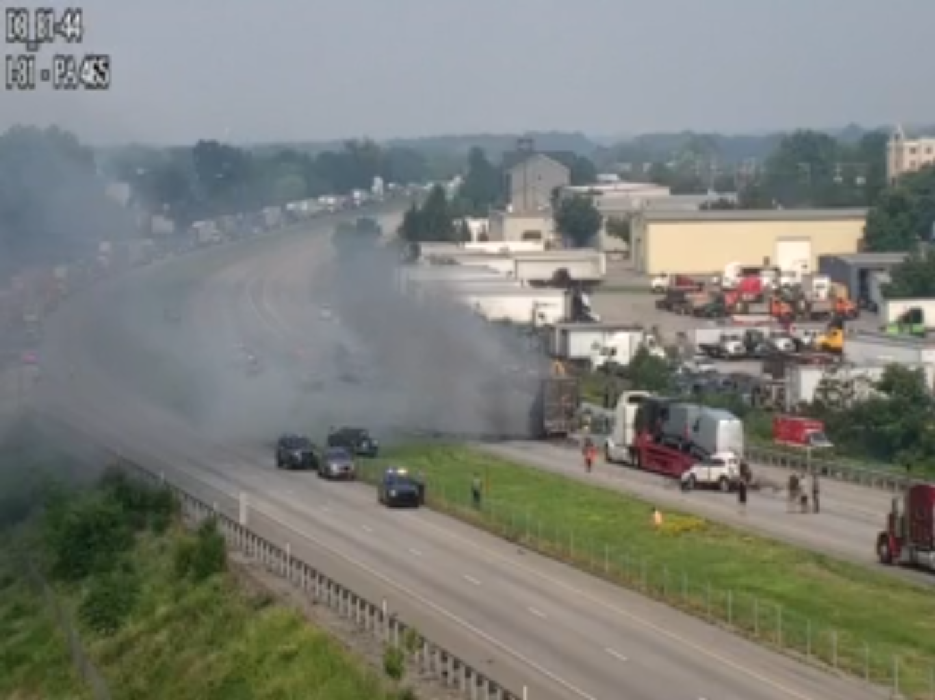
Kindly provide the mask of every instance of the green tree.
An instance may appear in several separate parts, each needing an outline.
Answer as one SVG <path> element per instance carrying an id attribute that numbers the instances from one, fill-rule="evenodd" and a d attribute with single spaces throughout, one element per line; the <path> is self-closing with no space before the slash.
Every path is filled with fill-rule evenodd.
<path id="1" fill-rule="evenodd" d="M 624 216 L 620 217 L 612 216 L 605 221 L 605 229 L 608 235 L 619 239 L 629 246 L 631 244 L 632 226 L 632 220 L 630 216 Z"/>
<path id="2" fill-rule="evenodd" d="M 590 244 L 601 229 L 603 223 L 601 214 L 594 204 L 590 197 L 576 195 L 561 200 L 554 215 L 556 230 L 579 247 L 584 247 Z"/>
<path id="3" fill-rule="evenodd" d="M 624 374 L 631 384 L 633 389 L 656 392 L 669 390 L 671 384 L 671 372 L 665 359 L 652 355 L 644 348 L 640 348 L 634 355 Z"/>
<path id="4" fill-rule="evenodd" d="M 406 212 L 397 233 L 409 243 L 429 241 L 460 241 L 461 230 L 456 225 L 452 207 L 449 201 L 444 188 L 440 185 L 435 185 L 421 206 L 414 204 Z"/>
<path id="5" fill-rule="evenodd" d="M 865 231 L 865 240 L 869 250 L 895 252 L 915 250 L 920 241 L 930 241 L 935 227 L 935 166 L 930 166 L 920 171 L 902 176 L 895 185 L 881 192 L 868 215 Z"/>
<path id="6" fill-rule="evenodd" d="M 458 193 L 458 197 L 466 214 L 473 216 L 486 216 L 491 208 L 501 199 L 501 180 L 499 172 L 490 162 L 482 149 L 475 147 L 469 152 L 467 173 Z"/>
<path id="7" fill-rule="evenodd" d="M 924 252 L 914 252 L 901 264 L 893 268 L 891 272 L 891 283 L 883 290 L 886 298 L 900 299 L 911 298 L 935 298 L 935 251 L 929 249 Z"/>

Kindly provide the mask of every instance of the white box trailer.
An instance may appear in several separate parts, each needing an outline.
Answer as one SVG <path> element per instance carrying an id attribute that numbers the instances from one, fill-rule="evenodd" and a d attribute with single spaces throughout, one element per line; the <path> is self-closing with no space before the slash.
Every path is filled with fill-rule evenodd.
<path id="1" fill-rule="evenodd" d="M 832 405 L 865 399 L 874 393 L 874 383 L 881 378 L 887 365 L 893 363 L 879 363 L 854 366 L 844 366 L 832 368 L 809 365 L 793 365 L 787 369 L 786 411 L 791 411 L 803 403 L 810 403 L 819 398 Z M 931 390 L 935 385 L 935 365 L 930 364 L 906 365 L 914 369 L 922 369 L 926 377 L 926 384 Z M 838 389 L 844 387 L 843 391 Z"/>
<path id="2" fill-rule="evenodd" d="M 603 252 L 591 249 L 573 250 L 549 251 L 541 253 L 518 254 L 514 256 L 514 275 L 516 279 L 535 284 L 549 284 L 557 272 L 561 269 L 567 270 L 572 279 L 593 285 L 601 283 L 607 275 L 606 257 Z"/>
<path id="3" fill-rule="evenodd" d="M 468 242 L 464 243 L 464 249 L 471 251 L 479 251 L 489 253 L 518 253 L 541 252 L 545 251 L 545 243 L 542 241 L 496 241 Z"/>
<path id="4" fill-rule="evenodd" d="M 508 282 L 508 278 L 490 269 L 477 267 L 443 266 L 407 266 L 398 268 L 397 275 L 398 290 L 404 293 L 410 293 L 413 284 L 445 284 L 468 280 L 472 281 L 479 280 L 486 281 L 491 283 Z"/>
<path id="5" fill-rule="evenodd" d="M 884 301 L 881 310 L 881 319 L 885 325 L 896 322 L 902 315 L 911 309 L 922 309 L 926 327 L 935 329 L 935 298 L 915 298 L 913 299 L 889 299 Z"/>
<path id="6" fill-rule="evenodd" d="M 846 358 L 855 364 L 889 364 L 894 363 L 915 365 L 922 364 L 935 364 L 935 339 L 895 336 L 888 333 L 857 332 L 846 336 L 844 350 Z"/>
<path id="7" fill-rule="evenodd" d="M 454 260 L 458 266 L 472 268 L 479 267 L 492 270 L 505 277 L 513 277 L 515 269 L 515 262 L 513 258 L 507 255 L 473 254 L 457 255 Z"/>
<path id="8" fill-rule="evenodd" d="M 524 325 L 547 326 L 560 322 L 565 316 L 566 297 L 562 290 L 540 290 L 524 288 L 508 288 L 494 291 L 465 291 L 458 295 L 464 305 L 476 313 L 491 321 L 504 321 Z"/>
<path id="9" fill-rule="evenodd" d="M 627 365 L 645 338 L 644 329 L 630 325 L 591 323 L 560 323 L 555 325 L 549 337 L 549 350 L 551 355 L 557 358 L 571 361 L 592 360 L 604 350 L 607 357 L 622 365 Z"/>

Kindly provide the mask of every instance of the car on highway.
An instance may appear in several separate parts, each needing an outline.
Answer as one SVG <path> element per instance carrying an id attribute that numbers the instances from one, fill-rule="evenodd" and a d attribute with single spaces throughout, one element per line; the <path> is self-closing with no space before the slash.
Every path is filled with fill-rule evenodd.
<path id="1" fill-rule="evenodd" d="M 372 458 L 376 458 L 379 453 L 379 443 L 366 429 L 354 427 L 343 427 L 335 429 L 333 428 L 328 432 L 327 447 L 342 447 L 348 450 L 353 455 Z"/>
<path id="2" fill-rule="evenodd" d="M 418 481 L 409 474 L 407 470 L 401 468 L 391 467 L 385 470 L 378 485 L 377 493 L 378 503 L 388 507 L 400 506 L 419 507 L 422 503 L 422 488 Z"/>
<path id="3" fill-rule="evenodd" d="M 319 457 L 314 445 L 308 437 L 290 433 L 280 435 L 277 441 L 276 450 L 276 466 L 281 469 L 298 470 L 318 470 L 320 462 Z"/>
<path id="4" fill-rule="evenodd" d="M 352 481 L 356 479 L 356 468 L 353 456 L 350 451 L 343 447 L 329 447 L 324 452 L 320 460 L 318 471 L 319 477 L 327 479 L 338 480 L 350 480 Z"/>

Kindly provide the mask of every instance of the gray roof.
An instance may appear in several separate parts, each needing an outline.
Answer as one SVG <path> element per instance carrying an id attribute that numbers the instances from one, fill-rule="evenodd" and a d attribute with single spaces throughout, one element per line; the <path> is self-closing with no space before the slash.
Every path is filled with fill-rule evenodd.
<path id="1" fill-rule="evenodd" d="M 866 252 L 864 253 L 842 254 L 820 256 L 821 258 L 836 259 L 846 263 L 859 266 L 864 265 L 898 265 L 905 261 L 909 253 L 892 253 Z"/>
<path id="2" fill-rule="evenodd" d="M 571 170 L 569 164 L 575 157 L 575 154 L 571 152 L 560 152 L 556 151 L 548 152 L 534 152 L 513 151 L 504 153 L 503 158 L 502 166 L 505 171 L 509 172 L 528 160 L 539 156 L 551 161 L 567 170 Z"/>
<path id="3" fill-rule="evenodd" d="M 730 221 L 827 221 L 851 219 L 865 219 L 868 212 L 867 208 L 841 209 L 789 209 L 743 210 L 685 211 L 650 210 L 641 213 L 639 217 L 648 222 L 707 222 Z"/>

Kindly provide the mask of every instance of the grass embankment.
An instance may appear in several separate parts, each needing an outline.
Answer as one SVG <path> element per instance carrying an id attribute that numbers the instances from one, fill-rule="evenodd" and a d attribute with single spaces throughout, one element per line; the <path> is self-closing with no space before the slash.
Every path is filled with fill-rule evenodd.
<path id="1" fill-rule="evenodd" d="M 298 610 L 276 604 L 269 595 L 243 590 L 228 569 L 223 539 L 210 524 L 194 535 L 183 530 L 168 492 L 148 491 L 110 473 L 101 486 L 78 495 L 54 489 L 45 495 L 46 510 L 8 537 L 0 553 L 0 697 L 57 699 L 90 697 L 90 692 L 71 665 L 65 636 L 35 583 L 24 572 L 27 553 L 54 588 L 58 601 L 80 638 L 81 646 L 115 698 L 225 700 L 264 698 L 326 698 L 330 700 L 390 700 L 414 696 L 387 683 L 325 632 L 311 626 Z"/>
<path id="2" fill-rule="evenodd" d="M 935 657 L 935 598 L 931 591 L 864 568 L 676 512 L 664 512 L 664 526 L 658 531 L 652 523 L 650 502 L 516 464 L 466 448 L 434 445 L 405 447 L 392 451 L 366 471 L 373 475 L 386 460 L 426 473 L 430 505 L 592 572 L 637 589 L 771 645 L 803 654 L 882 684 L 892 684 L 894 657 L 898 659 L 901 688 L 929 697 Z M 470 505 L 470 483 L 475 473 L 490 481 L 484 509 L 479 514 Z"/>

